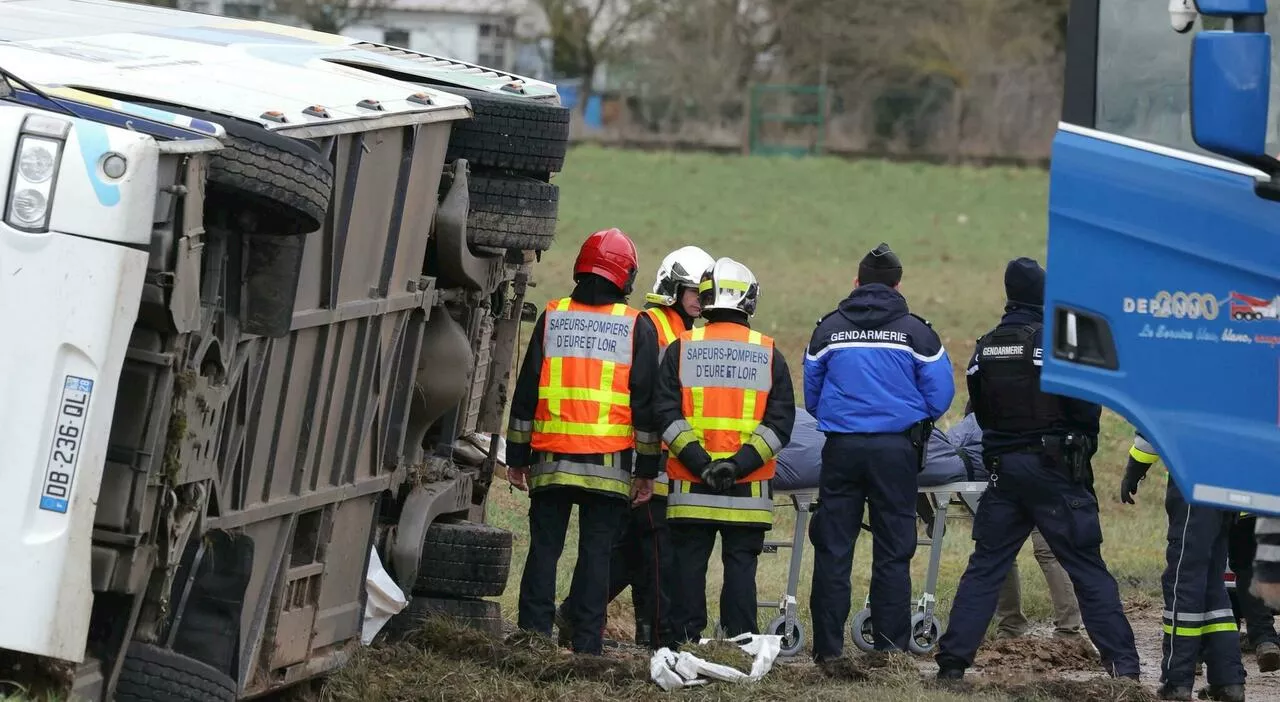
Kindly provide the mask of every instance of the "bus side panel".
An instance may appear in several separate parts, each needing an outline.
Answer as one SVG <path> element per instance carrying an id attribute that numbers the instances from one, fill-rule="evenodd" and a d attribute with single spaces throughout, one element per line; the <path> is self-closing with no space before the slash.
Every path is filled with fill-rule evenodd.
<path id="1" fill-rule="evenodd" d="M 1196 502 L 1254 511 L 1280 513 L 1276 476 L 1274 458 L 1280 454 L 1280 298 L 1280 237 L 1275 236 L 1280 204 L 1255 195 L 1253 177 L 1229 165 L 1141 148 L 1080 130 L 1061 130 L 1055 138 L 1051 171 L 1043 390 L 1099 402 L 1126 417 L 1156 445 L 1179 487 Z M 1079 348 L 1099 359 L 1111 357 L 1113 368 L 1061 358 L 1067 308 L 1078 313 Z M 1052 275 L 1055 270 L 1086 271 L 1080 276 Z"/>

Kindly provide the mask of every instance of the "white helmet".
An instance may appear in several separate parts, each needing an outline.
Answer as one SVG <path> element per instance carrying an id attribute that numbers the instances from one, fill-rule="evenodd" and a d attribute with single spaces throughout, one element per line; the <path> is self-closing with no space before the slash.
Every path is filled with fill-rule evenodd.
<path id="1" fill-rule="evenodd" d="M 665 306 L 677 305 L 680 287 L 690 287 L 697 288 L 705 271 L 715 262 L 703 249 L 696 246 L 685 246 L 669 253 L 662 261 L 657 273 L 652 292 L 646 295 L 646 301 Z"/>
<path id="2" fill-rule="evenodd" d="M 758 300 L 760 287 L 753 273 L 744 265 L 730 258 L 721 257 L 704 274 L 699 286 L 700 300 L 703 311 L 718 309 L 740 310 L 750 317 L 754 314 Z"/>

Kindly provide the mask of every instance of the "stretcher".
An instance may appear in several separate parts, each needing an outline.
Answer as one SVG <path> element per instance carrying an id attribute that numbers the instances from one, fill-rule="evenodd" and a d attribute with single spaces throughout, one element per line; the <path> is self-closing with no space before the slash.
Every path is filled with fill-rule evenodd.
<path id="1" fill-rule="evenodd" d="M 918 539 L 917 545 L 928 547 L 929 558 L 923 590 L 911 620 L 912 634 L 909 644 L 911 652 L 925 654 L 932 651 L 943 630 L 941 622 L 935 613 L 937 582 L 947 521 L 954 504 L 972 516 L 976 508 L 978 497 L 988 484 L 984 481 L 962 481 L 935 485 L 923 485 L 918 489 L 917 515 L 925 525 L 925 536 Z M 797 513 L 794 533 L 789 540 L 768 540 L 765 545 L 765 553 L 777 553 L 779 549 L 791 549 L 785 591 L 779 599 L 773 601 L 759 600 L 758 607 L 779 613 L 766 626 L 764 633 L 782 637 L 781 655 L 789 657 L 802 652 L 806 639 L 805 629 L 799 617 L 798 588 L 802 570 L 803 555 L 811 512 L 817 500 L 818 493 L 815 489 L 775 491 L 775 505 L 784 507 L 789 504 Z M 861 611 L 857 612 L 848 625 L 853 644 L 863 651 L 873 651 L 875 639 L 871 622 L 868 596 Z M 869 531 L 869 525 L 863 524 L 861 529 Z M 787 500 L 779 505 L 779 498 Z"/>
<path id="2" fill-rule="evenodd" d="M 976 512 L 978 498 L 988 484 L 981 457 L 981 431 L 970 413 L 948 432 L 935 427 L 927 446 L 924 467 L 918 477 L 917 517 L 924 523 L 925 537 L 917 539 L 918 546 L 928 546 L 929 562 L 923 590 L 912 619 L 911 651 L 922 654 L 931 651 L 942 632 L 941 622 L 935 615 L 937 581 L 947 520 L 953 504 L 958 503 L 970 517 Z M 797 511 L 796 527 L 791 540 L 766 540 L 765 553 L 774 553 L 783 548 L 791 550 L 786 589 L 777 601 L 758 601 L 759 608 L 776 610 L 778 614 L 769 623 L 763 633 L 782 636 L 782 656 L 792 656 L 804 649 L 805 631 L 799 618 L 797 594 L 811 513 L 817 499 L 824 435 L 818 431 L 816 420 L 802 408 L 797 408 L 796 420 L 790 442 L 779 455 L 777 473 L 773 485 L 776 508 L 790 506 Z M 868 599 L 851 620 L 850 635 L 857 648 L 869 651 L 875 646 Z M 861 529 L 871 531 L 864 523 Z"/>

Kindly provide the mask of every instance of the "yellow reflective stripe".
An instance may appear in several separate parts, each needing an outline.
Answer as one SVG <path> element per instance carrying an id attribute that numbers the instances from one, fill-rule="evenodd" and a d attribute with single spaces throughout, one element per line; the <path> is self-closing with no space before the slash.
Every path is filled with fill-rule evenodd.
<path id="1" fill-rule="evenodd" d="M 695 327 L 691 332 L 691 340 L 695 341 L 699 341 L 703 339 L 705 335 L 705 327 Z"/>
<path id="2" fill-rule="evenodd" d="M 663 311 L 659 310 L 650 316 L 661 328 L 661 336 L 660 343 L 669 344 L 676 336 L 675 332 L 671 325 L 668 317 Z"/>
<path id="3" fill-rule="evenodd" d="M 772 512 L 763 510 L 727 509 L 722 508 L 704 507 L 689 505 L 672 505 L 669 498 L 666 515 L 668 519 L 683 519 L 727 522 L 737 524 L 759 524 L 772 526 Z"/>
<path id="4" fill-rule="evenodd" d="M 608 391 L 612 388 L 617 365 L 616 362 L 608 361 L 604 361 L 602 365 L 599 389 L 602 393 Z M 629 404 L 629 398 L 624 394 L 620 394 L 623 399 L 622 401 L 609 402 L 601 401 L 598 410 L 598 421 L 601 423 L 608 423 L 613 404 Z"/>
<path id="5" fill-rule="evenodd" d="M 764 437 L 758 434 L 752 433 L 747 439 L 745 443 L 755 449 L 763 461 L 767 462 L 775 457 L 775 453 Z"/>
<path id="6" fill-rule="evenodd" d="M 531 443 L 532 439 L 532 435 L 530 431 L 520 431 L 515 429 L 509 428 L 506 435 L 506 439 L 508 443 L 523 444 Z"/>
<path id="7" fill-rule="evenodd" d="M 559 389 L 563 387 L 563 357 L 552 357 L 549 361 L 549 372 L 548 385 L 544 388 L 540 388 L 540 392 L 544 392 L 555 389 Z M 553 415 L 558 416 L 561 414 L 561 409 L 560 398 L 552 397 L 547 397 L 548 409 Z"/>
<path id="8" fill-rule="evenodd" d="M 534 489 L 553 486 L 575 487 L 602 492 L 629 495 L 630 489 L 629 484 L 615 480 L 594 476 L 585 476 L 557 471 L 543 474 L 536 474 L 530 477 L 530 487 Z"/>
<path id="9" fill-rule="evenodd" d="M 1132 446 L 1129 451 L 1129 455 L 1137 461 L 1144 464 L 1150 465 L 1156 463 L 1159 459 L 1159 455 L 1143 451 L 1135 446 Z"/>
<path id="10" fill-rule="evenodd" d="M 753 418 L 742 419 L 713 417 L 690 418 L 690 423 L 694 425 L 695 429 L 705 431 L 711 430 L 730 431 L 737 431 L 744 434 L 749 434 L 758 426 L 759 422 Z"/>
<path id="11" fill-rule="evenodd" d="M 669 494 L 669 486 L 667 483 L 655 482 L 653 492 L 655 496 L 667 497 Z"/>
<path id="12" fill-rule="evenodd" d="M 534 425 L 534 431 L 543 434 L 558 434 L 597 437 L 629 437 L 633 435 L 633 428 L 626 425 L 614 425 L 593 423 L 571 422 L 556 420 L 535 420 Z"/>
<path id="13" fill-rule="evenodd" d="M 1239 630 L 1235 622 L 1224 622 L 1220 623 L 1209 624 L 1198 627 L 1189 627 L 1181 626 L 1177 627 L 1176 632 L 1170 624 L 1163 624 L 1163 632 L 1168 635 L 1187 637 L 1199 637 L 1216 633 L 1231 632 L 1235 632 Z"/>
<path id="14" fill-rule="evenodd" d="M 689 445 L 697 440 L 697 436 L 695 432 L 691 430 L 680 431 L 673 441 L 668 442 L 670 454 L 678 457 L 681 452 Z"/>
<path id="15" fill-rule="evenodd" d="M 746 292 L 750 289 L 747 282 L 726 279 L 716 280 L 709 279 L 699 282 L 699 293 L 711 290 L 713 285 L 721 288 Z"/>
<path id="16" fill-rule="evenodd" d="M 763 336 L 760 332 L 753 330 L 749 332 L 748 338 L 748 342 L 756 345 L 761 345 Z"/>
<path id="17" fill-rule="evenodd" d="M 692 409 L 691 416 L 687 418 L 696 428 L 700 427 L 703 423 L 704 403 L 705 392 L 703 387 L 695 387 L 690 389 Z"/>
<path id="18" fill-rule="evenodd" d="M 615 391 L 605 388 L 581 388 L 550 387 L 541 389 L 541 398 L 549 401 L 572 400 L 598 402 L 608 404 L 627 404 L 629 400 L 629 394 Z"/>
<path id="19" fill-rule="evenodd" d="M 626 303 L 615 303 L 611 309 L 611 314 L 618 316 L 622 316 L 626 309 Z"/>

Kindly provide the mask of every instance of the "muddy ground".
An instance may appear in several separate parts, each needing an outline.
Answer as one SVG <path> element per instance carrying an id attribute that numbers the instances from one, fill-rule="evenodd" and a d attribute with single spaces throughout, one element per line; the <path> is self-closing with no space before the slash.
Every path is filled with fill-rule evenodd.
<path id="1" fill-rule="evenodd" d="M 377 645 L 361 651 L 348 667 L 302 699 L 330 702 L 401 702 L 433 700 L 456 702 L 467 700 L 538 702 L 542 700 L 650 700 L 668 697 L 686 702 L 717 700 L 829 700 L 872 699 L 882 702 L 961 702 L 968 700 L 1039 702 L 1086 700 L 1093 702 L 1154 702 L 1159 676 L 1160 646 L 1160 609 L 1151 606 L 1129 612 L 1139 649 L 1143 678 L 1141 686 L 1109 680 L 1102 674 L 1089 644 L 1051 639 L 1049 627 L 1038 627 L 1022 639 L 986 642 L 963 686 L 942 688 L 932 681 L 937 668 L 929 657 L 862 656 L 850 644 L 847 664 L 821 671 L 805 657 L 779 662 L 760 684 L 737 686 L 722 683 L 666 694 L 648 680 L 648 652 L 629 646 L 613 647 L 601 658 L 574 657 L 550 642 L 519 636 L 496 640 L 447 622 L 431 623 L 409 643 Z M 1251 656 L 1246 657 L 1248 700 L 1280 700 L 1280 673 L 1260 674 Z"/>

